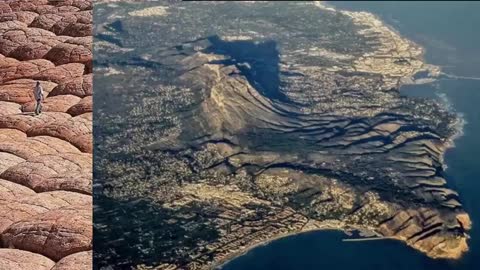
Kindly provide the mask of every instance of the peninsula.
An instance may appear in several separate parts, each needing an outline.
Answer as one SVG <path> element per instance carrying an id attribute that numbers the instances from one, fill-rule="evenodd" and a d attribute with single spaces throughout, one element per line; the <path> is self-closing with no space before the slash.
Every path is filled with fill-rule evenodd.
<path id="1" fill-rule="evenodd" d="M 103 124 L 95 128 L 95 148 L 100 153 L 94 170 L 99 179 L 99 194 L 95 204 L 95 233 L 99 246 L 105 247 L 97 260 L 105 265 L 134 266 L 140 269 L 209 269 L 257 245 L 289 234 L 319 229 L 360 230 L 383 237 L 397 239 L 433 258 L 459 259 L 468 249 L 469 215 L 463 210 L 458 194 L 449 187 L 444 175 L 443 155 L 458 132 L 459 118 L 434 100 L 401 96 L 398 90 L 403 83 L 412 82 L 415 73 L 424 72 L 434 79 L 440 72 L 439 68 L 423 62 L 423 48 L 402 37 L 370 13 L 335 10 L 318 3 L 270 2 L 252 2 L 180 3 L 167 2 L 99 4 L 95 38 L 95 64 L 98 110 L 95 117 Z"/>

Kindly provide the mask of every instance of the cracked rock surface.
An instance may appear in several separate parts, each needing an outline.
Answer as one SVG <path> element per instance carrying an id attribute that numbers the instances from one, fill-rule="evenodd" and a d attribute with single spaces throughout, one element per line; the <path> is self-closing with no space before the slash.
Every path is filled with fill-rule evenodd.
<path id="1" fill-rule="evenodd" d="M 49 270 L 55 266 L 55 262 L 45 257 L 38 254 L 22 250 L 16 249 L 8 249 L 0 248 L 0 262 L 2 262 L 0 266 L 0 270 Z"/>
<path id="2" fill-rule="evenodd" d="M 92 253 L 92 108 L 92 0 L 69 0 L 65 1 L 43 0 L 8 0 L 0 2 L 0 270 L 45 270 L 58 269 L 87 270 L 92 269 L 91 257 Z M 37 116 L 33 114 L 35 103 L 33 96 L 33 88 L 37 80 L 41 82 L 45 96 L 42 115 Z"/>

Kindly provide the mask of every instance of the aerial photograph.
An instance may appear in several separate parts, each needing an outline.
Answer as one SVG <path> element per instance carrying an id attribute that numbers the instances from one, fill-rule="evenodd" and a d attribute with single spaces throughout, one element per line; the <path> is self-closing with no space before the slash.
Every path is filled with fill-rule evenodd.
<path id="1" fill-rule="evenodd" d="M 480 167 L 478 163 L 480 123 L 480 67 L 479 2 L 377 2 L 309 1 L 301 2 L 235 1 L 142 1 L 100 0 L 94 2 L 93 23 L 93 230 L 93 269 L 244 270 L 388 269 L 463 270 L 480 269 L 480 235 L 476 227 L 480 222 Z M 72 95 L 73 86 L 51 91 L 64 109 L 74 102 L 59 93 Z M 3 47 L 1 53 L 18 61 L 28 58 L 14 48 L 17 43 Z M 49 128 L 30 129 L 33 134 L 51 133 L 58 137 L 62 128 L 55 124 L 59 131 Z M 71 107 L 61 117 L 74 114 L 71 121 L 88 118 Z M 70 142 L 84 153 L 89 150 L 73 133 Z M 11 181 L 23 173 L 8 169 L 0 177 Z M 1 75 L 2 85 L 12 83 L 8 76 L 25 77 L 8 72 Z M 20 233 L 18 228 L 10 228 L 1 238 L 11 243 L 10 230 Z M 53 60 L 63 64 L 72 53 Z M 74 92 L 79 104 L 87 98 Z M 60 42 L 79 45 L 80 41 L 69 41 L 62 38 Z M 20 106 L 0 104 L 13 111 Z M 20 120 L 8 120 L 11 125 L 20 125 Z M 29 139 L 28 124 L 21 124 Z"/>

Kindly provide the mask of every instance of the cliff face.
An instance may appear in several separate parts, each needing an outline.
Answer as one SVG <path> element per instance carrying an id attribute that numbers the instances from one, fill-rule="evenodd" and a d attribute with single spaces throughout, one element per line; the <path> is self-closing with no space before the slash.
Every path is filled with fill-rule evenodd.
<path id="1" fill-rule="evenodd" d="M 96 210 L 105 217 L 98 219 L 99 246 L 107 240 L 116 241 L 110 246 L 119 253 L 109 253 L 107 264 L 132 265 L 145 264 L 176 269 L 206 269 L 258 243 L 291 233 L 325 228 L 360 229 L 374 234 L 398 239 L 434 258 L 458 258 L 469 249 L 466 242 L 470 222 L 459 201 L 458 195 L 448 187 L 443 172 L 443 155 L 456 131 L 457 117 L 432 100 L 402 97 L 397 90 L 400 83 L 422 69 L 434 74 L 439 70 L 422 62 L 420 48 L 392 31 L 370 14 L 336 11 L 301 3 L 218 3 L 207 7 L 198 3 L 163 6 L 164 13 L 155 17 L 159 39 L 153 35 L 140 42 L 135 38 L 146 20 L 121 19 L 121 31 L 112 28 L 117 22 L 106 20 L 98 31 L 102 44 L 97 49 L 115 48 L 115 52 L 98 59 L 98 84 L 107 85 L 119 78 L 123 81 L 112 87 L 125 111 L 104 107 L 97 115 L 106 124 L 99 128 L 96 149 L 115 148 L 115 153 L 105 153 L 98 159 L 103 161 L 97 168 L 103 194 Z M 132 255 L 121 246 L 132 241 L 143 248 Z M 116 217 L 123 224 L 107 228 L 101 225 Z M 106 6 L 104 12 L 114 18 L 122 18 L 121 8 L 109 13 Z M 217 26 L 214 31 L 200 19 L 212 18 Z M 132 226 L 133 234 L 120 236 L 122 228 Z M 173 37 L 170 32 L 173 24 L 183 30 Z M 107 99 L 109 91 L 99 93 L 98 100 Z M 139 216 L 132 224 L 127 224 L 126 219 Z M 155 222 L 140 217 L 155 215 Z M 150 246 L 148 238 L 162 244 Z M 116 42 L 107 42 L 105 35 Z M 179 236 L 171 241 L 171 234 Z M 248 14 L 250 20 L 241 20 Z"/>
<path id="2" fill-rule="evenodd" d="M 40 269 L 91 269 L 92 251 L 92 116 L 92 2 L 88 0 L 71 0 L 61 1 L 39 0 L 32 1 L 20 0 L 9 0 L 0 2 L 0 269 Z M 33 95 L 34 81 L 40 81 L 45 93 L 43 113 L 38 116 L 34 116 L 35 101 Z"/>

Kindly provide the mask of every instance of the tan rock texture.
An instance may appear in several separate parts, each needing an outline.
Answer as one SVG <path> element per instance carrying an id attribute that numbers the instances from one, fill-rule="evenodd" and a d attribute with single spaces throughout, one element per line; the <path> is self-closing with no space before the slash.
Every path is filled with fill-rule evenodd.
<path id="1" fill-rule="evenodd" d="M 93 92 L 92 91 L 92 78 L 93 80 L 92 74 L 87 74 L 79 78 L 75 79 L 64 83 L 62 83 L 57 86 L 50 92 L 49 96 L 64 95 L 68 94 L 75 95 L 81 97 L 92 96 Z"/>
<path id="2" fill-rule="evenodd" d="M 61 269 L 84 270 L 92 269 L 92 93 L 92 0 L 86 0 L 7 0 L 0 3 L 0 270 L 42 270 Z M 45 96 L 42 114 L 34 116 L 35 101 L 33 97 L 33 86 L 40 80 Z"/>
<path id="3" fill-rule="evenodd" d="M 91 208 L 84 207 L 84 209 L 74 208 L 64 208 L 52 210 L 23 220 L 13 224 L 2 233 L 2 242 L 5 247 L 16 248 L 26 250 L 44 255 L 56 261 L 76 252 L 91 250 L 92 246 L 91 237 L 92 239 L 92 229 L 91 225 L 92 213 Z"/>
<path id="4" fill-rule="evenodd" d="M 48 270 L 52 268 L 55 264 L 53 261 L 44 256 L 30 252 L 16 249 L 0 249 L 0 270 Z"/>
<path id="5" fill-rule="evenodd" d="M 92 251 L 88 251 L 86 252 L 81 252 L 70 255 L 60 260 L 52 269 L 53 270 L 65 270 L 76 269 L 80 270 L 87 269 L 91 269 L 92 267 Z"/>
<path id="6" fill-rule="evenodd" d="M 58 190 L 67 190 L 89 194 L 91 193 L 92 155 L 85 153 L 74 154 L 72 153 L 64 153 L 60 154 L 49 154 L 33 157 L 6 170 L 0 176 L 4 179 L 21 184 L 39 192 Z"/>
<path id="7" fill-rule="evenodd" d="M 76 104 L 70 107 L 67 112 L 68 113 L 73 116 L 81 115 L 82 114 L 93 111 L 93 107 L 92 96 L 87 96 L 81 100 Z"/>

